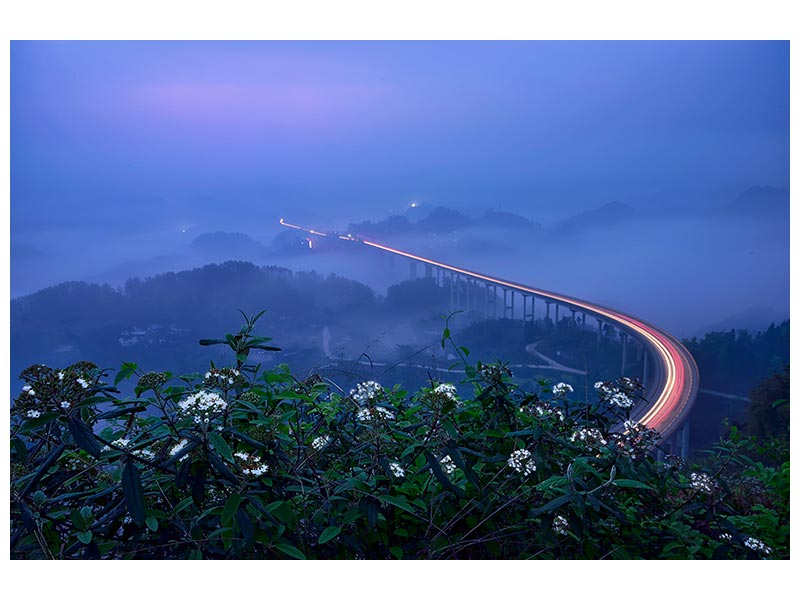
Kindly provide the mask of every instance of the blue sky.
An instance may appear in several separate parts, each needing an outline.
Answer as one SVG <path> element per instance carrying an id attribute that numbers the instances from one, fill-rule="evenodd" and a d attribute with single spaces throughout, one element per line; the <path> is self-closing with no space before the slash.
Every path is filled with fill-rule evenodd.
<path id="1" fill-rule="evenodd" d="M 364 218 L 399 210 L 412 199 L 474 211 L 501 207 L 544 221 L 617 199 L 641 205 L 722 203 L 752 185 L 789 186 L 789 42 L 11 42 L 12 233 L 65 228 L 95 228 L 122 232 L 179 226 L 179 222 L 218 222 L 223 213 L 271 214 L 299 208 L 328 217 Z"/>

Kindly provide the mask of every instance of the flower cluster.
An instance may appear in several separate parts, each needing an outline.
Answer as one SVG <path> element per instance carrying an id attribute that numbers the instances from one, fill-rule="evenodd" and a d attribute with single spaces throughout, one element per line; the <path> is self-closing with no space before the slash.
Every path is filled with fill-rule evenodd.
<path id="1" fill-rule="evenodd" d="M 705 473 L 691 473 L 691 487 L 699 491 L 706 493 L 713 493 L 717 486 L 712 477 Z"/>
<path id="2" fill-rule="evenodd" d="M 389 463 L 389 468 L 393 475 L 398 478 L 401 478 L 405 476 L 405 470 L 397 461 L 393 461 Z"/>
<path id="3" fill-rule="evenodd" d="M 330 445 L 332 440 L 331 436 L 326 435 L 320 436 L 314 438 L 311 443 L 312 448 L 318 452 L 323 450 Z"/>
<path id="4" fill-rule="evenodd" d="M 610 404 L 622 408 L 628 408 L 632 407 L 634 403 L 634 399 L 631 395 L 635 390 L 635 385 L 626 383 L 634 381 L 627 378 L 621 378 L 618 385 L 608 382 L 599 381 L 594 384 L 594 387 L 601 399 L 606 401 Z"/>
<path id="5" fill-rule="evenodd" d="M 552 391 L 553 395 L 557 397 L 562 397 L 567 396 L 565 395 L 574 391 L 572 386 L 566 383 L 561 382 L 553 386 Z"/>
<path id="6" fill-rule="evenodd" d="M 749 537 L 744 541 L 744 545 L 748 548 L 754 551 L 767 555 L 771 553 L 772 549 L 763 542 L 753 537 Z"/>
<path id="7" fill-rule="evenodd" d="M 623 425 L 623 433 L 614 435 L 616 446 L 619 451 L 633 458 L 640 458 L 645 456 L 657 445 L 661 438 L 660 434 L 655 430 L 635 421 L 630 420 L 626 420 Z"/>
<path id="8" fill-rule="evenodd" d="M 37 410 L 29 410 L 25 413 L 27 417 L 33 419 L 37 418 L 41 416 L 41 412 Z"/>
<path id="9" fill-rule="evenodd" d="M 212 418 L 225 410 L 228 405 L 218 394 L 201 390 L 188 396 L 177 405 L 180 411 L 188 416 L 192 416 L 195 424 L 208 424 Z"/>
<path id="10" fill-rule="evenodd" d="M 136 386 L 143 389 L 157 389 L 164 385 L 168 380 L 167 374 L 162 372 L 148 372 L 140 377 Z"/>
<path id="11" fill-rule="evenodd" d="M 549 419 L 556 420 L 563 422 L 565 418 L 563 411 L 559 408 L 545 403 L 539 403 L 520 408 L 520 412 L 527 412 L 532 415 L 541 419 Z"/>
<path id="12" fill-rule="evenodd" d="M 186 438 L 182 438 L 179 442 L 172 447 L 169 452 L 170 457 L 174 457 L 185 449 L 189 442 Z M 178 460 L 179 463 L 189 457 L 188 453 L 181 456 Z"/>
<path id="13" fill-rule="evenodd" d="M 607 445 L 607 441 L 604 438 L 601 431 L 595 428 L 582 428 L 573 433 L 570 439 L 573 442 L 579 442 L 588 448 L 599 448 Z"/>
<path id="14" fill-rule="evenodd" d="M 450 475 L 454 473 L 456 469 L 456 466 L 449 454 L 443 457 L 438 461 L 443 471 L 448 475 Z"/>
<path id="15" fill-rule="evenodd" d="M 22 387 L 22 392 L 27 394 L 30 396 L 36 396 L 36 391 L 30 385 L 26 385 Z"/>
<path id="16" fill-rule="evenodd" d="M 216 368 L 212 368 L 207 372 L 205 373 L 204 378 L 206 385 L 213 387 L 229 388 L 241 382 L 236 380 L 241 379 L 240 373 L 237 369 L 227 368 L 218 369 Z"/>
<path id="17" fill-rule="evenodd" d="M 567 519 L 562 516 L 558 515 L 554 517 L 552 524 L 552 528 L 554 532 L 560 535 L 567 535 L 569 524 Z"/>
<path id="18" fill-rule="evenodd" d="M 529 476 L 536 471 L 536 465 L 529 451 L 525 449 L 518 449 L 511 453 L 511 454 L 506 463 L 517 472 L 521 473 L 525 476 Z"/>
<path id="19" fill-rule="evenodd" d="M 462 404 L 457 395 L 457 390 L 454 384 L 446 383 L 440 383 L 424 394 L 424 400 L 430 405 L 436 407 L 441 407 L 448 403 L 454 404 L 458 406 Z"/>
<path id="20" fill-rule="evenodd" d="M 241 461 L 242 472 L 247 476 L 256 478 L 261 476 L 268 472 L 269 468 L 268 465 L 261 463 L 261 457 L 251 455 L 245 452 L 237 452 L 233 455 Z"/>
<path id="21" fill-rule="evenodd" d="M 373 420 L 374 417 L 377 420 L 393 420 L 395 417 L 393 413 L 387 408 L 378 406 L 373 408 L 362 408 L 357 411 L 356 416 L 357 419 L 362 422 L 368 422 Z"/>
<path id="22" fill-rule="evenodd" d="M 366 405 L 383 396 L 383 389 L 381 385 L 374 381 L 367 381 L 362 383 L 357 384 L 356 389 L 350 391 L 351 397 L 360 405 Z"/>
<path id="23" fill-rule="evenodd" d="M 501 364 L 495 364 L 490 364 L 482 365 L 479 370 L 478 373 L 485 381 L 491 385 L 495 385 L 501 383 L 504 377 L 512 377 L 512 372 L 508 368 Z"/>

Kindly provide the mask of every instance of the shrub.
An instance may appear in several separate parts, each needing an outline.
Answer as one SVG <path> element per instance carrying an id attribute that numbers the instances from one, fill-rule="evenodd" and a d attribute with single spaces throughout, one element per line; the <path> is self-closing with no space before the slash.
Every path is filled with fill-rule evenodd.
<path id="1" fill-rule="evenodd" d="M 521 390 L 504 364 L 467 364 L 467 381 L 475 393 L 461 398 L 450 381 L 434 381 L 412 394 L 368 380 L 346 394 L 318 377 L 299 382 L 285 365 L 267 372 L 247 362 L 250 347 L 275 350 L 253 332 L 258 317 L 250 318 L 237 334 L 202 344 L 228 344 L 234 353 L 234 365 L 178 377 L 170 373 L 142 373 L 135 364 L 125 363 L 109 386 L 106 371 L 84 361 L 60 370 L 34 365 L 20 375 L 26 384 L 12 408 L 11 451 L 12 556 L 16 558 L 135 558 L 144 559 L 301 558 L 341 559 L 556 558 L 788 558 L 788 462 L 779 470 L 741 464 L 735 470 L 736 440 L 719 449 L 720 457 L 706 472 L 691 472 L 675 456 L 657 462 L 658 434 L 630 420 L 633 403 L 643 402 L 637 380 L 597 382 L 598 401 L 576 401 L 571 386 L 540 381 L 537 390 Z M 125 379 L 136 379 L 135 398 L 121 398 L 115 386 Z"/>

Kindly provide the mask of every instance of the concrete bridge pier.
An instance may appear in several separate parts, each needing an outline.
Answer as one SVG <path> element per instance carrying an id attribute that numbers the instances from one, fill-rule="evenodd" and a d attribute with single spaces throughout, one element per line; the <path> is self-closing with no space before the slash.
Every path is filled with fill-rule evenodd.
<path id="1" fill-rule="evenodd" d="M 534 306 L 535 296 L 531 296 L 527 294 L 523 294 L 523 323 L 534 320 Z M 530 297 L 531 303 L 531 308 L 529 313 L 528 311 L 527 304 Z"/>
<path id="2" fill-rule="evenodd" d="M 625 374 L 625 369 L 627 358 L 627 345 L 628 335 L 624 332 L 621 334 L 622 338 L 622 354 L 621 375 L 624 376 Z"/>
<path id="3" fill-rule="evenodd" d="M 409 266 L 409 278 L 410 280 L 414 280 L 416 279 L 417 271 L 417 262 L 413 260 L 411 260 Z"/>
<path id="4" fill-rule="evenodd" d="M 560 306 L 557 302 L 555 306 L 555 322 L 557 326 L 559 322 L 559 312 Z"/>
<path id="5" fill-rule="evenodd" d="M 550 322 L 550 307 L 552 303 L 551 301 L 545 300 L 546 306 L 546 314 L 545 319 Z"/>
<path id="6" fill-rule="evenodd" d="M 433 266 L 429 264 L 425 263 L 425 277 L 430 279 L 433 275 Z"/>
<path id="7" fill-rule="evenodd" d="M 678 447 L 681 459 L 686 460 L 689 454 L 689 444 L 690 426 L 690 422 L 687 418 L 683 425 L 676 434 Z"/>
<path id="8" fill-rule="evenodd" d="M 642 370 L 642 385 L 646 388 L 648 384 L 648 352 L 643 352 L 642 365 L 643 363 Z"/>
<path id="9" fill-rule="evenodd" d="M 599 346 L 601 342 L 602 336 L 603 324 L 602 320 L 598 317 L 596 318 L 597 324 L 597 345 Z"/>

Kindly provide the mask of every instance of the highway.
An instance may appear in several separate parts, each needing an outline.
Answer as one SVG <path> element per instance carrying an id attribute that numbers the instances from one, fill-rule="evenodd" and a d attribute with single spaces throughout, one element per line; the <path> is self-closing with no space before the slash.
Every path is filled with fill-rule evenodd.
<path id="1" fill-rule="evenodd" d="M 337 236 L 342 240 L 360 244 L 497 286 L 553 301 L 613 324 L 641 342 L 652 358 L 648 384 L 645 393 L 648 403 L 635 407 L 632 417 L 642 424 L 657 430 L 666 439 L 679 429 L 687 417 L 698 392 L 699 380 L 697 365 L 688 350 L 675 338 L 667 332 L 651 324 L 630 315 L 580 299 L 501 279 L 430 259 L 374 242 L 349 236 Z M 280 219 L 281 225 L 297 229 L 316 235 L 327 235 L 320 232 L 289 224 Z"/>

